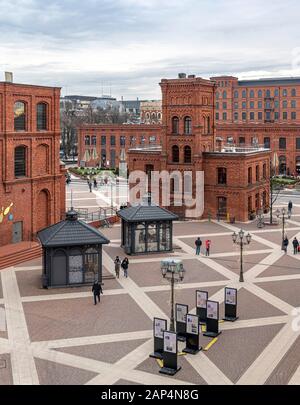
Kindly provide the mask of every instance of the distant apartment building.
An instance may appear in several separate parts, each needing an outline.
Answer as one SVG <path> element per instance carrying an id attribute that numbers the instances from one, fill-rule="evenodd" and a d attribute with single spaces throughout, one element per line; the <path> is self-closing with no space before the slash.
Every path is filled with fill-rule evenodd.
<path id="1" fill-rule="evenodd" d="M 161 124 L 162 122 L 162 101 L 160 100 L 152 100 L 150 101 L 145 101 L 141 102 L 140 111 L 141 109 L 141 123 L 146 124 Z"/>

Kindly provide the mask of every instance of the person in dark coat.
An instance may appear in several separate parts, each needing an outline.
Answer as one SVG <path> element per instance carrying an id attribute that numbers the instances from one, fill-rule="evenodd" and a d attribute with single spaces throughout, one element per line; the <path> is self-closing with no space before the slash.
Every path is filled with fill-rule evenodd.
<path id="1" fill-rule="evenodd" d="M 95 281 L 93 285 L 92 290 L 94 297 L 94 305 L 98 304 L 97 303 L 97 297 L 98 299 L 99 304 L 100 302 L 100 293 L 103 294 L 103 291 L 101 286 L 99 282 L 97 281 Z"/>
<path id="2" fill-rule="evenodd" d="M 286 253 L 287 253 L 287 249 L 289 242 L 288 238 L 287 237 L 286 235 L 283 241 L 283 249 L 285 252 Z"/>
<path id="3" fill-rule="evenodd" d="M 294 254 L 297 254 L 298 252 L 299 242 L 295 236 L 292 242 L 294 250 Z"/>
<path id="4" fill-rule="evenodd" d="M 127 257 L 125 257 L 122 262 L 121 265 L 122 268 L 124 272 L 124 275 L 127 279 L 128 275 L 128 271 L 129 261 Z"/>
<path id="5" fill-rule="evenodd" d="M 292 201 L 290 200 L 288 204 L 288 216 L 289 220 L 292 214 L 292 211 L 293 205 Z"/>
<path id="6" fill-rule="evenodd" d="M 92 192 L 92 185 L 91 181 L 88 181 L 88 184 L 90 192 Z"/>
<path id="7" fill-rule="evenodd" d="M 202 242 L 200 238 L 201 237 L 198 237 L 195 242 L 196 250 L 196 255 L 200 255 Z"/>
<path id="8" fill-rule="evenodd" d="M 115 269 L 116 277 L 119 278 L 120 271 L 121 261 L 119 257 L 120 256 L 116 256 L 115 261 L 114 259 Z"/>

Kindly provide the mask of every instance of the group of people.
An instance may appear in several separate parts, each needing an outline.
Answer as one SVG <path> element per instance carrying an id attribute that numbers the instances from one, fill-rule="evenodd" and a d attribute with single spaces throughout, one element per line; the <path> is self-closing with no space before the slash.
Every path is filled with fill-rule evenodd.
<path id="1" fill-rule="evenodd" d="M 93 186 L 96 190 L 98 186 L 98 184 L 96 178 L 93 179 L 93 184 L 92 182 L 89 178 L 87 181 L 90 192 L 92 192 L 92 188 Z"/>
<path id="2" fill-rule="evenodd" d="M 120 269 L 122 268 L 124 275 L 125 279 L 126 278 L 128 277 L 128 273 L 129 261 L 127 257 L 126 257 L 122 260 L 118 257 L 120 256 L 116 256 L 115 261 L 114 259 L 116 277 L 119 278 L 120 274 Z"/>
<path id="3" fill-rule="evenodd" d="M 198 237 L 195 242 L 196 251 L 196 255 L 200 255 L 201 253 L 202 241 L 200 237 Z M 209 256 L 210 254 L 211 240 L 207 239 L 206 241 L 205 239 L 205 256 Z"/>

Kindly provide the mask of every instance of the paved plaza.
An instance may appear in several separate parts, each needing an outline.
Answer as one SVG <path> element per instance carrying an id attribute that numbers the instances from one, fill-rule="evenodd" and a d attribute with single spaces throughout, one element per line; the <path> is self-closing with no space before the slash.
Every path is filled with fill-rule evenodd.
<path id="1" fill-rule="evenodd" d="M 86 384 L 90 385 L 137 384 L 201 384 L 300 384 L 300 332 L 294 331 L 295 317 L 293 309 L 300 306 L 300 256 L 292 254 L 291 239 L 295 236 L 300 237 L 300 206 L 295 206 L 293 218 L 287 222 L 287 233 L 291 241 L 286 256 L 281 249 L 281 225 L 257 229 L 255 223 L 243 224 L 243 228 L 252 234 L 252 243 L 245 248 L 244 260 L 245 282 L 239 283 L 239 248 L 233 245 L 231 236 L 234 231 L 239 231 L 241 225 L 215 221 L 179 222 L 174 224 L 174 253 L 167 255 L 159 254 L 130 257 L 129 278 L 105 280 L 100 305 L 94 306 L 90 287 L 46 290 L 40 288 L 41 260 L 35 260 L 0 272 L 0 312 L 5 312 L 6 330 L 0 331 L 0 384 Z M 182 259 L 186 272 L 183 282 L 176 285 L 175 302 L 189 305 L 190 312 L 195 313 L 195 289 L 207 290 L 210 299 L 220 301 L 220 321 L 224 314 L 224 286 L 238 288 L 238 321 L 231 323 L 219 322 L 222 333 L 210 348 L 195 355 L 180 355 L 177 360 L 182 368 L 173 378 L 158 374 L 159 365 L 155 359 L 148 358 L 153 349 L 152 326 L 153 317 L 169 318 L 170 312 L 170 284 L 161 276 L 160 259 L 171 256 Z M 102 231 L 111 241 L 110 245 L 104 247 L 104 274 L 114 273 L 113 259 L 118 254 L 124 257 L 120 244 L 120 225 Z M 195 256 L 194 243 L 196 236 L 212 240 L 211 257 Z M 201 336 L 201 345 L 205 349 L 212 339 Z M 184 344 L 179 342 L 179 352 L 184 348 Z"/>

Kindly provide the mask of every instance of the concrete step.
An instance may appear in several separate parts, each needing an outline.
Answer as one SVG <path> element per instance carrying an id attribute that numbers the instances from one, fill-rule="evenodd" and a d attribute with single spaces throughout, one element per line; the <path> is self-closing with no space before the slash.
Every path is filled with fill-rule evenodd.
<path id="1" fill-rule="evenodd" d="M 29 243 L 27 247 L 26 246 L 20 246 L 20 250 L 16 249 L 17 248 L 11 249 L 7 248 L 7 253 L 5 254 L 2 253 L 0 257 L 0 269 L 3 269 L 9 267 L 40 257 L 42 254 L 42 249 L 40 245 L 36 243 L 32 245 Z M 12 245 L 7 245 L 10 246 Z"/>

